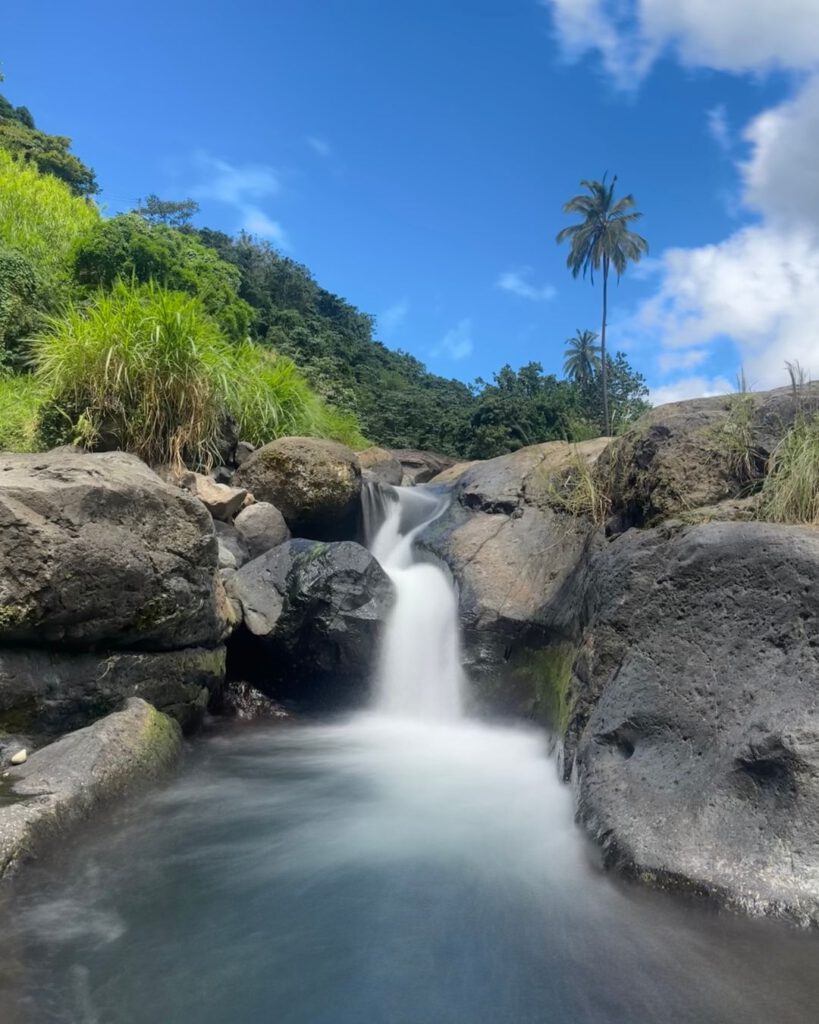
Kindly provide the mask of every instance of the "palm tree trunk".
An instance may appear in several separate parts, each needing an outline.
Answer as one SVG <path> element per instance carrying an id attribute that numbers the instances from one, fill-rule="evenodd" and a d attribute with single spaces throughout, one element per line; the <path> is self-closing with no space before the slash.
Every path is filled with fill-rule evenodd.
<path id="1" fill-rule="evenodd" d="M 609 258 L 604 255 L 603 260 L 603 309 L 601 335 L 601 370 L 604 429 L 605 436 L 610 435 L 610 424 L 608 394 L 608 380 L 606 346 L 607 295 L 607 290 L 609 267 Z"/>

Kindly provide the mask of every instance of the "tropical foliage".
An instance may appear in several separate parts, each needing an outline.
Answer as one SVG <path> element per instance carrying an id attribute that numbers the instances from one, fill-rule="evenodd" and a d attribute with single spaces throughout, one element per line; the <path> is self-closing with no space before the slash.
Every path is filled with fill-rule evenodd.
<path id="1" fill-rule="evenodd" d="M 636 210 L 634 197 L 630 194 L 615 200 L 614 192 L 617 176 L 607 185 L 604 177 L 603 181 L 582 180 L 580 184 L 588 193 L 574 196 L 565 203 L 563 209 L 565 213 L 582 217 L 580 221 L 561 230 L 557 236 L 557 243 L 570 242 L 567 264 L 574 277 L 589 274 L 593 284 L 594 273 L 602 270 L 603 304 L 600 346 L 602 364 L 601 383 L 604 432 L 611 433 L 611 420 L 609 408 L 608 367 L 606 348 L 607 309 L 609 272 L 612 267 L 619 279 L 630 262 L 637 262 L 649 249 L 645 239 L 631 230 L 630 226 L 643 215 Z"/>

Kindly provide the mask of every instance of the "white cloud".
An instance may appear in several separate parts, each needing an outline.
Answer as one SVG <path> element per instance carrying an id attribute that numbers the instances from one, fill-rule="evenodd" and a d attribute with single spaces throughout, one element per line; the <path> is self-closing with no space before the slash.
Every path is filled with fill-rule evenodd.
<path id="1" fill-rule="evenodd" d="M 377 320 L 379 329 L 388 337 L 396 331 L 405 321 L 410 309 L 410 305 L 408 300 L 404 298 L 395 303 L 378 316 Z"/>
<path id="2" fill-rule="evenodd" d="M 744 199 L 747 204 L 760 211 L 769 222 L 785 226 L 801 225 L 808 221 L 819 230 L 819 104 L 819 74 L 810 79 L 793 99 L 764 112 L 754 119 L 746 129 L 744 137 L 752 146 L 751 156 L 741 167 L 745 188 Z M 815 18 L 819 22 L 819 7 Z"/>
<path id="3" fill-rule="evenodd" d="M 813 326 L 819 321 L 819 246 L 814 235 L 804 230 L 784 231 L 775 227 L 751 226 L 736 233 L 723 242 L 695 249 L 673 249 L 664 253 L 664 274 L 658 293 L 644 304 L 636 317 L 642 328 L 660 338 L 664 350 L 704 349 L 719 339 L 732 338 L 741 363 L 756 386 L 767 387 L 784 383 L 784 360 L 799 360 L 815 379 L 819 374 L 819 346 Z"/>
<path id="4" fill-rule="evenodd" d="M 819 8 L 814 0 L 676 0 L 540 0 L 553 14 L 556 32 L 569 58 L 596 50 L 606 71 L 618 87 L 635 88 L 661 54 L 672 51 L 683 64 L 737 73 L 788 70 L 802 74 L 793 97 L 755 117 L 741 135 L 751 151 L 745 161 L 737 164 L 740 202 L 761 219 L 740 229 L 722 242 L 691 249 L 670 249 L 662 255 L 655 296 L 640 307 L 630 326 L 637 337 L 657 345 L 657 366 L 662 376 L 704 365 L 720 346 L 731 343 L 753 386 L 766 387 L 785 383 L 784 360 L 799 360 L 814 378 L 819 376 L 819 347 L 813 327 L 819 320 L 819 151 Z M 655 402 L 727 390 L 725 377 L 687 376 L 652 390 Z M 717 106 L 706 114 L 710 134 L 726 152 L 735 144 L 724 106 Z"/>
<path id="5" fill-rule="evenodd" d="M 731 132 L 727 118 L 727 111 L 724 104 L 720 104 L 708 110 L 706 114 L 708 133 L 724 153 L 730 153 L 733 143 Z"/>
<path id="6" fill-rule="evenodd" d="M 730 382 L 724 377 L 711 378 L 700 376 L 693 376 L 680 379 L 672 384 L 650 389 L 650 399 L 653 405 L 657 406 L 697 397 L 707 397 L 718 395 L 727 394 L 734 390 Z"/>
<path id="7" fill-rule="evenodd" d="M 470 318 L 464 318 L 454 327 L 447 331 L 441 341 L 432 351 L 432 356 L 444 356 L 457 361 L 467 357 L 473 352 L 472 323 Z"/>
<path id="8" fill-rule="evenodd" d="M 496 281 L 496 287 L 509 292 L 519 297 L 534 301 L 550 301 L 556 296 L 557 292 L 556 288 L 549 284 L 538 286 L 533 285 L 526 279 L 531 273 L 531 268 L 519 268 L 521 269 L 507 271 L 501 274 Z"/>
<path id="9" fill-rule="evenodd" d="M 619 86 L 632 87 L 639 82 L 662 53 L 670 47 L 684 64 L 737 72 L 770 70 L 780 68 L 807 70 L 819 67 L 819 19 L 815 0 L 690 0 L 541 0 L 542 5 L 551 9 L 557 34 L 567 56 L 575 58 L 589 51 L 598 51 L 607 72 Z"/>
<path id="10" fill-rule="evenodd" d="M 289 248 L 288 236 L 279 222 L 270 218 L 260 205 L 260 201 L 278 195 L 281 189 L 280 178 L 273 168 L 262 165 L 235 165 L 200 151 L 193 159 L 200 180 L 191 190 L 192 196 L 197 199 L 212 200 L 234 208 L 239 216 L 238 227 L 252 234 L 268 239 L 281 248 Z"/>
<path id="11" fill-rule="evenodd" d="M 306 136 L 305 141 L 310 148 L 319 156 L 323 158 L 329 158 L 332 154 L 332 148 L 326 140 L 317 136 Z"/>

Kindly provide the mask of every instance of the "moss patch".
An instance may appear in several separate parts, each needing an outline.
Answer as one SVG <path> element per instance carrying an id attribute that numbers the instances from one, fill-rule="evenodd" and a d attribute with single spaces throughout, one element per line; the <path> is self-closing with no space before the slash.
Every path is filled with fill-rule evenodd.
<path id="1" fill-rule="evenodd" d="M 533 715 L 550 726 L 561 735 L 565 733 L 571 719 L 573 700 L 571 687 L 573 666 L 577 653 L 575 646 L 568 643 L 560 643 L 524 653 L 513 671 L 519 683 L 523 683 L 533 697 Z"/>

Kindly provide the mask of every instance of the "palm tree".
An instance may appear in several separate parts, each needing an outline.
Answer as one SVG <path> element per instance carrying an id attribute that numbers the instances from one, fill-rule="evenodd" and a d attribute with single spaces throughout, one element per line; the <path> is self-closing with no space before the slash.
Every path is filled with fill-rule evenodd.
<path id="1" fill-rule="evenodd" d="M 563 371 L 566 376 L 585 387 L 592 381 L 601 364 L 600 356 L 601 348 L 594 343 L 598 337 L 596 332 L 577 329 L 574 337 L 567 339 Z"/>
<path id="2" fill-rule="evenodd" d="M 606 434 L 610 433 L 606 348 L 607 295 L 609 271 L 613 266 L 619 280 L 629 262 L 637 262 L 648 249 L 648 241 L 630 230 L 629 225 L 643 216 L 635 208 L 635 199 L 629 194 L 615 201 L 614 192 L 617 176 L 607 185 L 604 174 L 603 181 L 582 180 L 580 184 L 589 193 L 574 196 L 562 207 L 566 214 L 578 214 L 583 218 L 579 223 L 566 227 L 557 234 L 557 242 L 572 241 L 567 264 L 574 278 L 589 271 L 593 285 L 595 271 L 603 271 L 603 307 L 600 343 L 604 424 Z"/>

